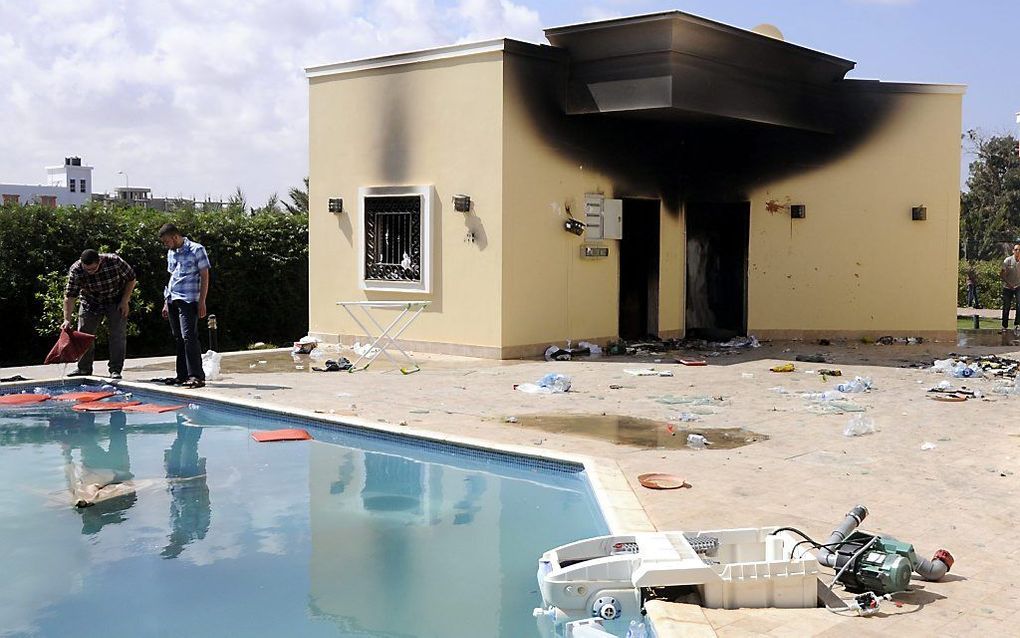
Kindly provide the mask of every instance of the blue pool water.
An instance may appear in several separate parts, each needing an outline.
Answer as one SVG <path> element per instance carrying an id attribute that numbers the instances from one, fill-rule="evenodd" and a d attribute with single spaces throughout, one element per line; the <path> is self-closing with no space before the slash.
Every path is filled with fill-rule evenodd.
<path id="1" fill-rule="evenodd" d="M 52 401 L 31 407 L 0 407 L 0 553 L 4 584 L 0 590 L 0 636 L 190 636 L 526 637 L 543 635 L 530 611 L 541 603 L 535 579 L 537 557 L 548 548 L 580 538 L 608 532 L 584 475 L 575 468 L 340 429 L 306 426 L 316 441 L 260 444 L 250 439 L 250 430 L 297 426 L 296 422 L 208 404 L 161 415 L 75 413 L 68 405 Z M 133 482 L 135 493 L 82 509 L 71 507 L 70 485 L 79 478 L 110 477 Z M 168 397 L 134 395 L 136 399 L 172 404 Z"/>

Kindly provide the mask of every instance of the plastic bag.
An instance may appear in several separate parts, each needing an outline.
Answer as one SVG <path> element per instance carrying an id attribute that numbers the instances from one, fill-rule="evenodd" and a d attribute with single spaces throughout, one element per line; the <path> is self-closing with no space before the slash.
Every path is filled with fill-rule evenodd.
<path id="1" fill-rule="evenodd" d="M 207 381 L 214 381 L 220 379 L 220 370 L 222 355 L 209 349 L 202 357 L 202 367 Z"/>
<path id="2" fill-rule="evenodd" d="M 844 429 L 844 436 L 851 437 L 862 436 L 875 433 L 877 431 L 873 419 L 862 414 L 855 414 L 848 422 Z"/>

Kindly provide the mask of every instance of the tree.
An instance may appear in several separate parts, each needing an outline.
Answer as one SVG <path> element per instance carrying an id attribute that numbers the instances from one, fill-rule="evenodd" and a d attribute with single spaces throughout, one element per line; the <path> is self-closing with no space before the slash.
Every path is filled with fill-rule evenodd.
<path id="1" fill-rule="evenodd" d="M 237 186 L 234 194 L 233 194 L 228 198 L 227 209 L 232 212 L 239 213 L 248 213 L 248 202 L 240 186 Z"/>
<path id="2" fill-rule="evenodd" d="M 308 206 L 309 200 L 309 177 L 303 178 L 304 189 L 297 187 L 289 188 L 288 195 L 292 203 L 283 202 L 283 205 L 290 214 L 307 214 L 309 210 Z"/>
<path id="3" fill-rule="evenodd" d="M 253 214 L 276 214 L 280 213 L 280 201 L 277 193 L 273 192 L 268 198 L 264 206 L 252 210 Z"/>
<path id="4" fill-rule="evenodd" d="M 988 136 L 971 129 L 965 135 L 965 140 L 969 143 L 976 158 L 970 165 L 966 192 L 961 194 L 960 239 L 961 257 L 965 259 L 1000 259 L 1003 255 L 1002 244 L 1020 241 L 1020 157 L 1018 153 L 1018 140 L 1011 135 L 997 136 Z"/>

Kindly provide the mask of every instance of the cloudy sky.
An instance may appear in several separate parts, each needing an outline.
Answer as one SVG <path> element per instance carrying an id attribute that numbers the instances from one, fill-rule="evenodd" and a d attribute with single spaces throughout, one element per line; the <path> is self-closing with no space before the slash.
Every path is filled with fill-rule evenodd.
<path id="1" fill-rule="evenodd" d="M 0 183 L 38 183 L 44 180 L 44 165 L 61 164 L 63 156 L 78 155 L 94 167 L 95 190 L 104 191 L 126 183 L 153 188 L 154 195 L 225 198 L 239 185 L 256 205 L 273 192 L 284 194 L 307 174 L 307 86 L 302 69 L 306 66 L 502 36 L 543 43 L 542 28 L 619 16 L 678 9 L 748 29 L 764 21 L 778 25 L 789 41 L 859 61 L 851 77 L 968 84 L 963 128 L 980 128 L 992 133 L 1015 132 L 1013 113 L 1020 110 L 1020 82 L 1016 81 L 1020 50 L 1015 32 L 1020 25 L 1020 3 L 1013 0 L 703 0 L 380 0 L 376 2 L 355 0 L 170 0 L 0 0 L 0 78 L 5 89 L 0 96 Z"/>

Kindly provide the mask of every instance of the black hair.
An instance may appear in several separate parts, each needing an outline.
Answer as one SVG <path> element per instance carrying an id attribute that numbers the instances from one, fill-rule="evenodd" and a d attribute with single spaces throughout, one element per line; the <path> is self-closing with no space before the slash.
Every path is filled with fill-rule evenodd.
<path id="1" fill-rule="evenodd" d="M 168 235 L 179 235 L 181 234 L 178 228 L 172 223 L 165 223 L 159 230 L 158 236 L 162 238 Z"/>
<path id="2" fill-rule="evenodd" d="M 96 250 L 92 249 L 86 249 L 81 253 L 80 260 L 83 265 L 92 265 L 98 263 L 100 259 L 100 255 Z"/>

